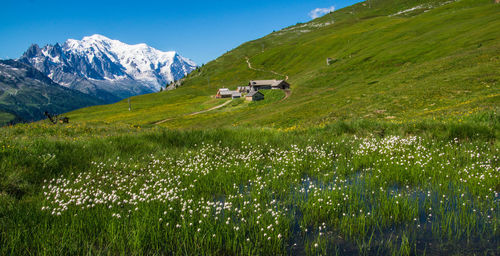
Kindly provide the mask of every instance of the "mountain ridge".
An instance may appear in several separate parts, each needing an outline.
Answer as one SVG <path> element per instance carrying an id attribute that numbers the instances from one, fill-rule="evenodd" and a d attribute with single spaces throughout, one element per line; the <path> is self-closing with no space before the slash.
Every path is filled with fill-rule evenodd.
<path id="1" fill-rule="evenodd" d="M 159 91 L 163 87 L 175 80 L 182 78 L 197 67 L 193 61 L 181 56 L 176 51 L 163 52 L 144 44 L 129 45 L 106 37 L 97 34 L 85 37 L 81 40 L 69 39 L 62 44 L 47 45 L 41 48 L 36 44 L 31 45 L 27 50 L 18 60 L 34 67 L 42 72 L 58 83 L 69 88 L 78 90 L 107 102 L 114 102 L 127 97 Z"/>
<path id="2" fill-rule="evenodd" d="M 0 120 L 0 125 L 11 123 L 33 121 L 39 120 L 45 118 L 43 113 L 47 111 L 53 114 L 57 114 L 92 105 L 102 104 L 103 102 L 81 92 L 61 86 L 53 81 L 43 73 L 27 64 L 13 60 L 0 60 L 0 111 L 14 116 L 4 120 Z"/>

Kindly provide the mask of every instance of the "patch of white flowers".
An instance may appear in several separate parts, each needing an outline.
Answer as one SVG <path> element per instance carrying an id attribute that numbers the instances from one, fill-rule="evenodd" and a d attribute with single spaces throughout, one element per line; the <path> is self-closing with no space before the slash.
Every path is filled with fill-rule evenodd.
<path id="1" fill-rule="evenodd" d="M 203 144 L 176 156 L 151 156 L 136 161 L 117 158 L 104 162 L 93 162 L 90 170 L 49 180 L 43 187 L 45 201 L 41 210 L 58 217 L 66 212 L 76 216 L 79 212 L 97 209 L 117 220 L 124 220 L 148 211 L 154 211 L 160 224 L 168 228 L 193 231 L 217 239 L 217 232 L 232 232 L 240 235 L 248 242 L 259 240 L 281 243 L 288 238 L 293 208 L 300 207 L 306 217 L 314 218 L 318 221 L 324 216 L 351 219 L 354 223 L 384 217 L 386 223 L 411 222 L 420 228 L 419 208 L 424 209 L 425 221 L 430 222 L 439 214 L 443 214 L 439 209 L 454 207 L 472 207 L 474 215 L 479 202 L 487 206 L 486 211 L 480 212 L 491 224 L 498 220 L 498 192 L 495 187 L 500 179 L 500 171 L 498 154 L 491 155 L 486 148 L 463 149 L 457 140 L 441 144 L 425 143 L 423 139 L 413 136 L 407 137 L 390 136 L 383 138 L 354 138 L 317 145 L 313 140 L 309 146 L 290 145 L 286 148 L 274 148 L 268 145 L 254 145 L 242 143 L 237 149 L 218 145 Z M 315 225 L 314 232 L 320 237 L 327 235 L 333 228 L 323 221 Z M 453 152 L 465 150 L 468 159 L 457 159 Z M 438 210 L 431 210 L 432 202 L 437 202 Z M 308 227 L 302 225 L 301 230 L 308 232 Z M 436 189 L 425 189 L 431 183 Z M 459 161 L 468 161 L 466 167 Z"/>

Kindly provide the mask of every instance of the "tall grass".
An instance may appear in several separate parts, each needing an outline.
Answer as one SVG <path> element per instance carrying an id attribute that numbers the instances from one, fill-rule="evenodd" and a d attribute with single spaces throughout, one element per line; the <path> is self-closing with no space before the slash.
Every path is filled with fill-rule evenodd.
<path id="1" fill-rule="evenodd" d="M 430 123 L 401 125 L 368 121 L 343 121 L 322 128 L 289 130 L 244 128 L 184 131 L 124 126 L 109 127 L 105 125 L 53 126 L 34 124 L 3 128 L 0 155 L 0 254 L 7 254 L 229 254 L 404 254 L 497 254 L 499 233 L 498 184 L 498 149 L 495 132 L 486 126 L 478 133 L 460 133 L 461 137 L 450 139 L 452 129 L 470 129 L 470 125 L 457 123 L 455 128 L 434 129 L 440 125 Z"/>

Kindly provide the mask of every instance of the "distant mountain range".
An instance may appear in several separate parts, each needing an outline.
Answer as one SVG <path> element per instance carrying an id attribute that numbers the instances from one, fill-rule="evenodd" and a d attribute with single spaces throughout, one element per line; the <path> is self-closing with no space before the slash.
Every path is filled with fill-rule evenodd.
<path id="1" fill-rule="evenodd" d="M 0 123 L 38 120 L 43 118 L 42 112 L 47 111 L 58 113 L 67 112 L 81 107 L 99 104 L 112 103 L 131 96 L 156 92 L 168 84 L 185 76 L 198 67 L 189 59 L 183 57 L 174 51 L 164 52 L 153 48 L 145 44 L 130 45 L 99 35 L 93 35 L 80 40 L 68 39 L 64 44 L 47 45 L 41 48 L 36 44 L 31 45 L 27 51 L 17 60 L 10 60 L 0 61 Z M 9 116 L 9 118 L 2 120 L 1 116 Z"/>
<path id="2" fill-rule="evenodd" d="M 104 102 L 81 92 L 63 87 L 54 82 L 44 74 L 36 69 L 26 64 L 13 60 L 0 60 L 0 112 L 10 114 L 7 120 L 0 118 L 0 125 L 10 122 L 32 121 L 44 118 L 43 112 L 47 111 L 51 113 L 61 113 L 70 110 L 103 103 Z"/>
<path id="3" fill-rule="evenodd" d="M 18 61 L 31 65 L 41 71 L 54 81 L 64 86 L 93 96 L 109 103 L 132 96 L 159 91 L 161 87 L 175 80 L 182 78 L 196 68 L 196 64 L 192 61 L 179 55 L 176 51 L 162 52 L 145 44 L 129 45 L 117 40 L 113 40 L 101 35 L 93 35 L 79 40 L 69 39 L 63 44 L 48 45 L 41 48 L 35 44 L 30 47 Z"/>

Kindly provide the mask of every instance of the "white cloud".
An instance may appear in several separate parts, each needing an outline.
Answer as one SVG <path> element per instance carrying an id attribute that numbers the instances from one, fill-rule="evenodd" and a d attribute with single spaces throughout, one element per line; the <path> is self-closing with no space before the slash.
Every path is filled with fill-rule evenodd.
<path id="1" fill-rule="evenodd" d="M 317 8 L 309 12 L 309 16 L 313 19 L 315 19 L 326 14 L 334 11 L 336 7 L 332 6 L 328 8 Z"/>

